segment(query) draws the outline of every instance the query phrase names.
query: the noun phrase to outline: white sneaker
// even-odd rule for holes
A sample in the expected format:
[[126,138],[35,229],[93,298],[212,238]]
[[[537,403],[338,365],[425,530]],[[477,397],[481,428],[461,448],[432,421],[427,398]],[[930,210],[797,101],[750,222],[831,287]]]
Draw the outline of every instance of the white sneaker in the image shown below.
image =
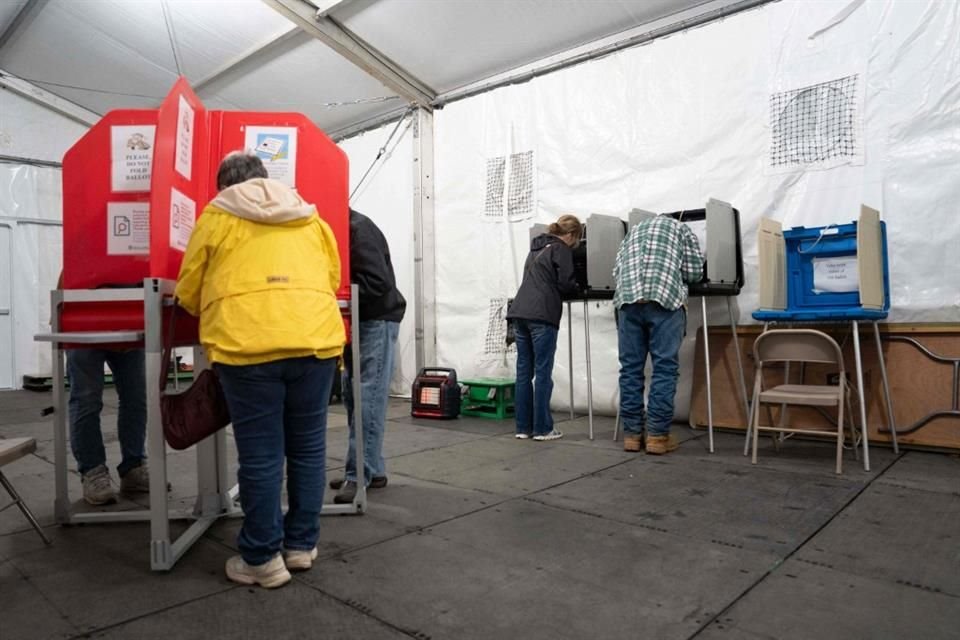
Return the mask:
[[246,563],[240,555],[229,558],[225,566],[226,575],[233,582],[249,585],[258,584],[265,588],[273,588],[282,586],[291,580],[291,576],[284,563],[282,556],[278,553],[266,563],[253,566]]
[[83,496],[84,500],[89,504],[96,506],[108,504],[116,502],[117,497],[113,488],[109,472],[105,465],[100,465],[82,475]]
[[318,551],[316,547],[310,550],[289,550],[284,552],[284,558],[286,566],[289,571],[302,571],[309,570],[312,566],[313,561],[318,557]]
[[546,441],[559,439],[563,437],[563,433],[554,428],[552,431],[546,434],[534,435],[532,440],[539,441]]
[[516,439],[529,439],[531,435],[524,433],[516,433],[515,436]]

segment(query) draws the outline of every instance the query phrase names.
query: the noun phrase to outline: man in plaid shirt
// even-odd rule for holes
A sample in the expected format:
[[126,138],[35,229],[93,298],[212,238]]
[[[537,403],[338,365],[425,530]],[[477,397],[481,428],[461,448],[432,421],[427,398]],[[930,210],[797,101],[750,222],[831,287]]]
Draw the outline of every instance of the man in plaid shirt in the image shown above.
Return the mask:
[[[639,452],[644,446],[644,427],[647,432],[645,447],[647,453],[664,454],[677,448],[677,443],[670,434],[679,364],[678,353],[685,332],[687,284],[699,281],[703,273],[703,260],[696,237],[687,226],[668,216],[655,216],[636,225],[619,247],[613,274],[616,282],[614,304],[620,313],[618,326],[620,411],[624,426],[624,451]],[[645,362],[649,352],[653,365],[648,408],[644,406]]]

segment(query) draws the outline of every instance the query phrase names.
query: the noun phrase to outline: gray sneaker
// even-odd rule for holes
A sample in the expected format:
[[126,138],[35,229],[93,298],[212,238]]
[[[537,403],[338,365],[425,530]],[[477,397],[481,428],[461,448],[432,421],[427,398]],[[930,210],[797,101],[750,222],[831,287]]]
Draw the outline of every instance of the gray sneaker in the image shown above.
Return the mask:
[[149,493],[150,489],[150,485],[148,468],[145,463],[128,471],[121,479],[121,493]]
[[85,501],[90,504],[96,506],[108,504],[115,502],[117,498],[111,482],[109,471],[105,465],[100,465],[82,475],[83,496]]

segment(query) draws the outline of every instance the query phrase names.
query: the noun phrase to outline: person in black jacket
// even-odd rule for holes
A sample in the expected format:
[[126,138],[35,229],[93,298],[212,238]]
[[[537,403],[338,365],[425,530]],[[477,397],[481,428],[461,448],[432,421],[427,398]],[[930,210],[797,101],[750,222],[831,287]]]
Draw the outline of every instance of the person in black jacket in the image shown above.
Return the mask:
[[522,283],[508,311],[507,320],[513,323],[517,350],[517,369],[515,394],[516,438],[541,441],[562,438],[562,433],[554,428],[550,405],[553,387],[552,372],[562,309],[562,301],[572,297],[578,292],[574,272],[573,249],[578,245],[582,234],[582,225],[574,215],[564,215],[548,227],[548,232],[532,239],[530,252],[525,262]]
[[[388,244],[382,232],[372,220],[360,213],[350,209],[350,260],[351,282],[358,286],[359,300],[360,374],[363,442],[364,446],[364,479],[368,488],[382,488],[388,483],[382,450],[390,381],[392,376],[395,349],[400,323],[405,313],[406,301],[397,287]],[[341,384],[348,417],[349,439],[344,478],[330,481],[330,488],[339,489],[333,500],[337,503],[349,503],[353,501],[357,491],[356,475],[354,407],[351,379],[354,371],[351,348],[344,351],[345,369]]]

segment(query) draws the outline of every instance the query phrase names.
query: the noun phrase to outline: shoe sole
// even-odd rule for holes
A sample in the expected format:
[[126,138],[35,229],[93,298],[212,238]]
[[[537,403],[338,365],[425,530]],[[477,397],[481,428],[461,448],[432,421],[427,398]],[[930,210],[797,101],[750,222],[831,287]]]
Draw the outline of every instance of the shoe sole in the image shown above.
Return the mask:
[[515,434],[515,439],[530,439],[528,438],[532,437],[526,434]]
[[540,442],[558,440],[564,436],[560,436],[533,436],[533,440]]
[[282,573],[280,572],[259,580],[256,578],[247,574],[238,574],[227,569],[226,574],[229,579],[236,583],[246,585],[258,585],[264,588],[276,588],[284,585],[290,582],[292,577],[286,568]]
[[88,504],[92,506],[103,506],[117,503],[119,501],[115,495],[99,501],[84,497],[84,501]]
[[318,557],[318,551],[315,547],[309,555],[299,555],[294,558],[285,558],[286,567],[288,571],[306,571],[312,568],[313,561]]
[[657,446],[651,447],[648,446],[646,449],[646,453],[652,455],[664,455],[668,453],[672,452],[678,449],[679,445],[675,443],[674,445],[661,447]]
[[[366,488],[371,489],[377,489],[387,487],[388,482],[386,477],[376,477],[372,479],[370,485]],[[338,490],[343,486],[344,481],[342,478],[338,480],[333,480],[328,483],[329,489]]]

